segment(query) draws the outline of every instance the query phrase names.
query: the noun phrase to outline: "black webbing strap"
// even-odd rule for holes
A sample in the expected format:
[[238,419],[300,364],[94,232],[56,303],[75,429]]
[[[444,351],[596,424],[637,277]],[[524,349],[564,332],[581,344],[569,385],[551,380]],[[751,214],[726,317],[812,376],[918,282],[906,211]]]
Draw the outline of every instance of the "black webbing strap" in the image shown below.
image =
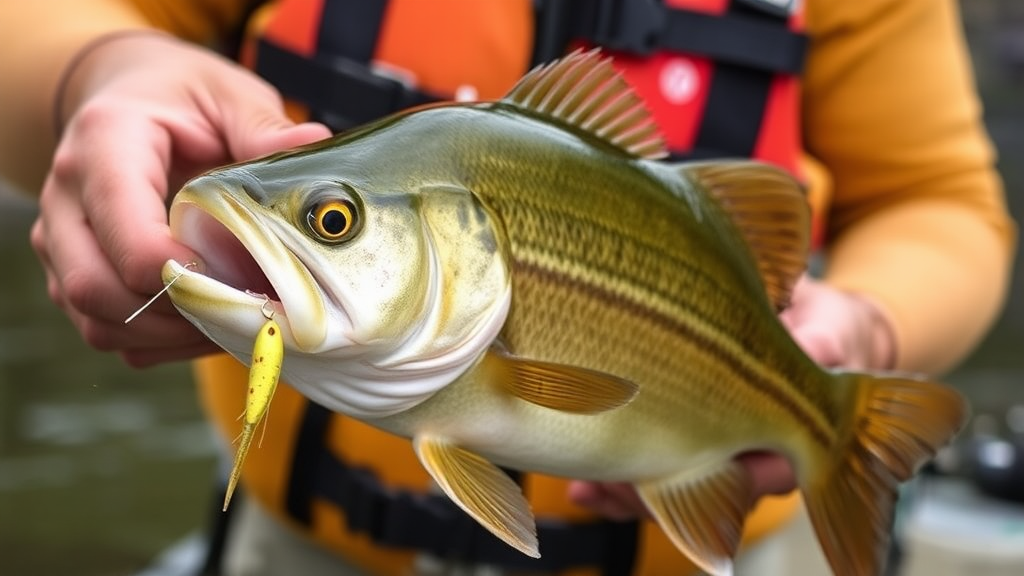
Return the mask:
[[438,100],[437,98],[409,87],[397,80],[376,73],[367,65],[348,58],[321,56],[307,58],[262,39],[258,42],[255,71],[273,85],[287,98],[293,99],[308,106],[316,119],[325,123],[336,132],[375,120],[392,113],[409,107]]
[[[706,99],[705,107],[693,145],[693,151],[705,156],[734,157],[752,157],[755,150],[775,73],[767,69],[753,68],[736,63],[725,61],[715,63],[711,76],[711,84]],[[785,28],[786,18],[755,10],[736,0],[729,4],[727,15],[746,20],[759,22],[766,27]],[[689,154],[691,158],[698,154]]]
[[336,132],[372,121],[408,107],[438,100],[438,98],[407,86],[397,79],[388,77],[374,71],[370,66],[389,0],[325,0],[322,10],[315,57],[309,59],[262,38],[257,44],[255,71],[274,86],[286,97],[302,103],[309,107],[313,119],[323,122]]
[[317,53],[344,55],[348,58],[363,64],[369,63],[373,56],[389,0],[324,0],[321,13],[317,46]]
[[224,510],[222,509],[227,487],[226,479],[222,482],[218,482],[215,488],[209,511],[207,526],[206,550],[196,576],[221,576],[224,572],[223,567],[225,555],[228,544],[228,536],[237,516],[235,512],[239,507],[239,503],[245,496],[244,490],[241,486],[237,487],[233,496],[233,505]]
[[327,409],[309,401],[296,441],[291,481],[287,489],[286,504],[289,514],[301,523],[310,524],[313,498],[323,498],[344,510],[348,531],[368,535],[377,546],[423,551],[441,559],[497,566],[505,569],[544,572],[557,572],[576,568],[599,567],[606,576],[626,576],[631,573],[635,561],[638,526],[635,522],[600,521],[576,523],[539,519],[537,526],[543,556],[535,560],[515,550],[485,530],[444,495],[399,490],[383,485],[372,471],[347,465],[332,454],[327,447],[326,436],[332,415]]
[[570,41],[583,40],[612,49],[644,56],[658,50],[701,56],[714,61],[709,90],[694,142],[688,151],[671,151],[670,160],[752,156],[757,144],[772,83],[777,74],[799,74],[803,69],[808,40],[806,36],[788,29],[789,13],[763,0],[732,0],[725,14],[715,15],[667,7],[659,0],[535,0],[538,21],[535,38],[535,60],[542,62],[559,56]]
[[535,61],[542,62],[559,57],[570,40],[586,40],[601,46],[642,56],[661,50],[700,55],[719,62],[779,73],[797,74],[802,70],[807,46],[807,36],[789,30],[785,23],[788,16],[751,8],[740,11],[731,9],[723,16],[667,7],[659,0],[538,0],[536,8],[538,19],[535,41]]

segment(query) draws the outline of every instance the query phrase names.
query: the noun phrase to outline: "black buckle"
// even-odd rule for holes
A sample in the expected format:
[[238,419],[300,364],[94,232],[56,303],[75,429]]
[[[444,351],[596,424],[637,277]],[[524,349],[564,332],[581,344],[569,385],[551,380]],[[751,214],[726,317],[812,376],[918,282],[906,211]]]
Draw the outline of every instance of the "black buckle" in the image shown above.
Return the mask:
[[307,59],[262,38],[258,45],[256,71],[265,79],[279,89],[284,96],[295,99],[310,107],[314,117],[324,122],[337,131],[368,122],[412,106],[438,101],[437,97],[417,90],[392,77],[376,73],[367,66],[346,58],[321,56]]
[[[803,68],[808,38],[803,34],[789,30],[786,15],[782,7],[798,0],[733,0],[730,11],[724,14],[710,14],[665,6],[660,0],[535,0],[537,21],[534,64],[541,64],[562,55],[567,45],[574,40],[581,40],[616,51],[645,57],[659,50],[702,56],[715,61],[773,73],[799,74]],[[759,3],[756,10],[743,2],[755,2]]]
[[[410,83],[397,74],[391,74],[383,70],[372,69],[368,66],[344,57],[324,58],[336,78],[341,77],[347,80],[334,84],[340,89],[350,89],[358,85],[367,98],[373,98],[375,109],[381,110],[378,117],[425,103],[437,102],[439,98],[419,91]],[[350,94],[338,93],[331,96],[341,99],[351,98]]]
[[661,45],[666,28],[666,7],[657,0],[593,0],[594,22],[592,40],[599,45],[618,51],[623,51],[642,56],[650,55]]
[[787,19],[793,14],[797,7],[797,0],[735,0],[738,2],[745,5],[750,8],[783,19]]

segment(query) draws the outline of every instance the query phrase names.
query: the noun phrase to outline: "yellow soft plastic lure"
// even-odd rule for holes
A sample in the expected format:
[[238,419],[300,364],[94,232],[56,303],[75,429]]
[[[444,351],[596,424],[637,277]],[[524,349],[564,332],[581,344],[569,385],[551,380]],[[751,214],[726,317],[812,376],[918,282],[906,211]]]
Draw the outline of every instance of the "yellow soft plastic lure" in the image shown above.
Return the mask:
[[238,481],[245,458],[249,449],[257,427],[266,415],[280,376],[284,353],[283,341],[278,323],[265,311],[267,318],[255,340],[250,368],[248,388],[242,433],[235,456],[223,505],[223,511],[227,509]]

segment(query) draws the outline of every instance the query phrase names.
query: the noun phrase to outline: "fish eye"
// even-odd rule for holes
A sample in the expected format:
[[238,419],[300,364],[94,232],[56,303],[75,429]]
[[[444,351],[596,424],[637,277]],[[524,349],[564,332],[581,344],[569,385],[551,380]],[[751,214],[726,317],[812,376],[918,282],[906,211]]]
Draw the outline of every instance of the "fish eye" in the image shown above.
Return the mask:
[[326,199],[312,206],[307,213],[307,221],[310,228],[321,240],[331,243],[339,242],[348,239],[356,229],[357,219],[356,207],[354,203],[345,199]]

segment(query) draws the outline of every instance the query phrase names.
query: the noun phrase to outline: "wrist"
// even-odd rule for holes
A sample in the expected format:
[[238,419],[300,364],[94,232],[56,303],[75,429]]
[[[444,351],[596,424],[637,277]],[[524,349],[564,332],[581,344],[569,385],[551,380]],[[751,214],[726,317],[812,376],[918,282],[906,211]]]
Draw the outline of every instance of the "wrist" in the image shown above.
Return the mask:
[[87,94],[87,79],[95,66],[97,60],[104,53],[112,49],[123,40],[142,37],[171,38],[164,32],[149,28],[125,28],[98,35],[85,43],[74,53],[65,65],[60,75],[54,92],[52,106],[52,119],[55,132],[59,138],[67,120]]

